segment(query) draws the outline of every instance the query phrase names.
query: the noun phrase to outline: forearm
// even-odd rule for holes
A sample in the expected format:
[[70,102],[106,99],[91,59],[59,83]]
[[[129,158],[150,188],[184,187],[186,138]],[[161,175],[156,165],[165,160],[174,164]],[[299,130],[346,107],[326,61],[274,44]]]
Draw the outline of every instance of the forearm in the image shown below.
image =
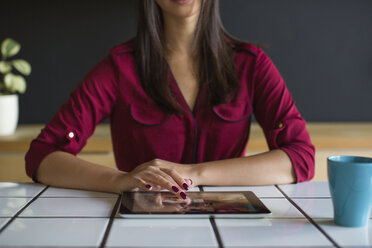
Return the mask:
[[120,193],[121,189],[120,181],[125,173],[121,171],[89,162],[65,152],[53,152],[46,157],[41,163],[36,173],[37,180],[44,184],[57,187],[72,188],[107,192]]
[[273,150],[268,152],[263,153],[247,157],[236,158],[216,161],[207,162],[196,164],[194,168],[196,173],[196,177],[198,180],[197,184],[202,185],[234,185],[238,186],[249,185],[267,185],[291,183],[296,181],[294,170],[289,157],[283,150]]

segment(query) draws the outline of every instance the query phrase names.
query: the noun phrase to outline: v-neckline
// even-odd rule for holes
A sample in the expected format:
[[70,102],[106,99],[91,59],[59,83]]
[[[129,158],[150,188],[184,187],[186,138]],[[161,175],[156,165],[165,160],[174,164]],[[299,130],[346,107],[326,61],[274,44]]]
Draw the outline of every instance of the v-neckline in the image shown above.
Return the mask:
[[193,116],[195,115],[195,111],[197,107],[198,103],[199,96],[201,91],[202,91],[202,87],[199,86],[198,92],[196,97],[195,100],[194,105],[192,110],[191,108],[183,94],[172,71],[170,66],[169,63],[167,63],[168,69],[171,76],[171,80],[172,82],[175,86],[178,92],[178,95],[180,95],[184,104],[182,105],[186,105],[189,111]]

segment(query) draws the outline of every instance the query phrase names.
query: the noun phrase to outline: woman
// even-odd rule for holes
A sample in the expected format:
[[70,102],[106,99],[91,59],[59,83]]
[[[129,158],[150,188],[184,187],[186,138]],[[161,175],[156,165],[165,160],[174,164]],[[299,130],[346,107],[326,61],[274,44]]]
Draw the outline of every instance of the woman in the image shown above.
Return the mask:
[[[73,92],[68,100],[32,143],[26,157],[26,168],[28,175],[37,181],[54,186],[121,193],[122,191],[167,189],[185,200],[188,186],[209,185],[261,185],[291,183],[310,180],[314,173],[314,151],[304,121],[298,112],[281,76],[267,55],[258,47],[235,40],[223,30],[218,11],[218,0],[146,0],[138,2],[138,29],[136,38],[111,49],[110,53],[87,75]],[[83,147],[98,123],[110,116],[113,147],[118,170],[112,169],[79,159],[75,156]],[[252,112],[264,131],[270,151],[250,157],[244,157]]]

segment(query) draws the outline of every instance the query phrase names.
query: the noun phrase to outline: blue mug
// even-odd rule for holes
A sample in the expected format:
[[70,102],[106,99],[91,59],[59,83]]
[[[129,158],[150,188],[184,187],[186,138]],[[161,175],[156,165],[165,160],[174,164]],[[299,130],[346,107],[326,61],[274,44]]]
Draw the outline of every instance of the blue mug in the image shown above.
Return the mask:
[[339,225],[350,227],[362,227],[367,225],[370,216],[372,201],[372,158],[352,156],[332,156],[327,158],[328,166],[328,172],[329,188],[331,193],[334,210],[334,222]]

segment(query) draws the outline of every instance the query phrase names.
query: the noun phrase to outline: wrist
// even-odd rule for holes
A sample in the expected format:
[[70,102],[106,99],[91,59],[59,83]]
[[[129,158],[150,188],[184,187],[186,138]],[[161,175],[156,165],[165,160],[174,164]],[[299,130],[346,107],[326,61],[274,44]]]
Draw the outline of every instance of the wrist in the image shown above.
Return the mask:
[[202,174],[203,168],[203,164],[201,163],[197,163],[199,164],[193,164],[189,167],[189,171],[188,175],[190,175],[190,178],[193,182],[192,187],[196,187],[202,185],[203,185]]
[[118,169],[118,173],[115,175],[114,180],[114,189],[116,193],[120,194],[124,191],[125,191],[129,188],[128,185],[128,174],[127,172],[119,171]]

